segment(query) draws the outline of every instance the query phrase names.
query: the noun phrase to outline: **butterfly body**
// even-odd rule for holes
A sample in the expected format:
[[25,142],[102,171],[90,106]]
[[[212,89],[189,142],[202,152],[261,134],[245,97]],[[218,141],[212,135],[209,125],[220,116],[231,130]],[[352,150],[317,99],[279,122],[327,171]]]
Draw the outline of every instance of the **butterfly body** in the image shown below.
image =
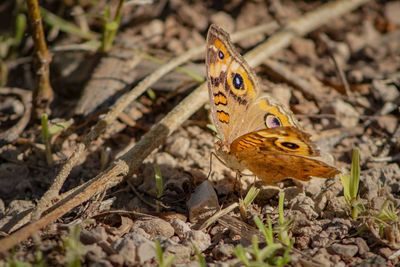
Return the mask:
[[215,147],[217,154],[225,163],[229,167],[238,173],[242,173],[246,168],[267,184],[271,184],[289,177],[305,181],[309,180],[310,176],[331,177],[340,172],[336,168],[316,159],[319,153],[310,139],[310,135],[301,130],[292,112],[280,103],[268,96],[259,97],[259,87],[256,76],[246,62],[233,46],[227,33],[217,26],[212,25],[209,30],[207,38],[207,47],[206,58],[207,74],[211,111],[214,123],[221,140],[217,141]]

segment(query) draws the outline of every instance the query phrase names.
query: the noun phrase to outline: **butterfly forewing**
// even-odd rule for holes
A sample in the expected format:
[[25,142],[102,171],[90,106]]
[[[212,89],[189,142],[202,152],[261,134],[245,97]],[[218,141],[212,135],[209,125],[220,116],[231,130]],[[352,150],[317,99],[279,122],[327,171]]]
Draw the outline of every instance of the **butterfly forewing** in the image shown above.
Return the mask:
[[221,138],[228,144],[243,133],[244,124],[248,118],[247,113],[248,107],[253,105],[258,96],[258,87],[256,78],[253,72],[241,56],[232,45],[228,34],[219,27],[212,25],[209,30],[207,38],[206,67],[207,65],[207,78],[211,108],[215,125]]

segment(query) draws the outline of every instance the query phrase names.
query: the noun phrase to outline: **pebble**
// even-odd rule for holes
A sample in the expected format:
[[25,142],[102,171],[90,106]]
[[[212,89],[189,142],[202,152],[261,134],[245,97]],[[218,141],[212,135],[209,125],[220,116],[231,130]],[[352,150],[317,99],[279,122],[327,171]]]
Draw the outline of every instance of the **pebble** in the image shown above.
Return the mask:
[[224,30],[230,33],[234,32],[235,28],[235,22],[233,18],[228,14],[226,12],[220,11],[221,12],[214,13],[210,18],[210,22],[214,24],[222,26],[223,25]]
[[358,247],[355,245],[346,245],[335,243],[328,247],[328,251],[335,254],[346,257],[353,257],[358,251]]
[[365,256],[370,250],[368,245],[364,239],[359,237],[357,237],[354,242],[357,246],[358,248],[358,252],[360,256]]
[[136,220],[133,224],[133,228],[140,228],[142,229],[152,237],[157,236],[162,236],[168,238],[173,236],[174,234],[174,229],[171,225],[171,224],[164,220],[157,218],[144,218],[146,219],[142,219]]
[[187,205],[189,212],[189,218],[190,222],[194,223],[198,221],[202,221],[208,218],[214,214],[219,208],[218,198],[216,194],[214,189],[211,184],[208,180],[206,180],[198,186],[192,194],[188,202],[187,201]]
[[172,155],[176,157],[185,158],[190,145],[190,142],[188,138],[182,136],[180,136],[176,138],[172,141],[172,143],[167,147],[166,151]]
[[197,248],[199,252],[202,252],[208,248],[211,244],[211,240],[210,235],[207,234],[202,231],[198,230],[193,230],[189,232],[188,233],[186,239],[184,242],[184,244],[191,245],[191,244]]
[[177,218],[173,218],[171,221],[171,225],[174,229],[175,232],[181,239],[185,237],[188,232],[191,231],[190,227],[183,221]]
[[176,167],[177,163],[176,159],[168,153],[164,152],[160,152],[155,155],[154,163],[158,165],[166,165],[172,167]]

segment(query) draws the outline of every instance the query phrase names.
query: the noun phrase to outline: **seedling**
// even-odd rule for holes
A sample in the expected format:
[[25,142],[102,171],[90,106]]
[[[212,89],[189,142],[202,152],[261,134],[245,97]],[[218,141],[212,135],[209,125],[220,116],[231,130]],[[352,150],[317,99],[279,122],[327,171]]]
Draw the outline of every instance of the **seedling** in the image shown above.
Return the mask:
[[293,244],[293,240],[291,240],[287,232],[288,229],[290,224],[294,221],[295,217],[293,217],[287,221],[285,221],[283,210],[284,204],[284,193],[279,194],[279,203],[278,207],[279,211],[279,225],[278,238],[281,242],[287,246],[292,246]]
[[109,50],[111,48],[115,38],[117,32],[119,28],[121,18],[122,14],[122,9],[125,1],[124,0],[120,0],[114,19],[111,21],[109,21],[110,17],[110,9],[107,7],[104,14],[103,19],[102,41],[101,47],[101,51],[105,52]]
[[[279,195],[279,228],[275,231],[273,230],[271,220],[269,216],[267,216],[267,225],[266,227],[257,216],[253,219],[255,223],[264,236],[267,244],[267,246],[263,248],[259,248],[257,236],[253,236],[252,243],[252,247],[248,248],[243,248],[243,246],[239,245],[234,249],[234,253],[239,260],[246,266],[283,266],[290,262],[290,252],[295,240],[291,240],[287,232],[288,227],[295,218],[292,218],[286,221],[283,214],[284,193]],[[243,202],[246,202],[246,198],[250,204],[254,199],[258,191],[254,191],[249,195],[251,189]],[[283,243],[276,243],[274,240],[274,233],[277,233],[278,239]],[[278,256],[278,251],[285,247],[285,250],[282,256]],[[249,255],[251,259],[250,261],[248,255]]]
[[[243,246],[239,245],[234,249],[234,253],[239,260],[246,266],[283,266],[290,262],[290,255],[289,255],[293,242],[290,242],[289,246],[286,246],[285,253],[281,256],[277,255],[278,250],[283,249],[283,244],[274,242],[272,224],[269,216],[267,216],[267,220],[268,226],[266,227],[257,216],[254,220],[257,226],[264,235],[266,240],[267,246],[261,249],[258,244],[258,240],[257,236],[253,236],[252,243],[252,247],[248,248],[243,248]],[[251,260],[249,260],[247,255],[251,256]]]
[[52,137],[69,127],[73,122],[73,120],[66,121],[61,123],[54,124],[50,124],[48,120],[48,115],[46,114],[42,114],[41,121],[43,142],[45,146],[45,150],[46,158],[48,164],[50,167],[53,163],[52,153],[51,148],[51,141]]
[[247,213],[246,210],[248,206],[252,203],[258,194],[260,190],[261,189],[256,189],[254,185],[250,188],[250,189],[246,195],[247,196],[243,199],[240,199],[239,202],[239,207],[242,217],[246,217]]
[[81,266],[81,262],[80,257],[82,253],[84,250],[84,246],[80,241],[80,235],[81,227],[78,223],[78,225],[74,225],[70,227],[70,232],[69,237],[65,239],[64,244],[64,248],[66,252],[66,257],[67,265],[70,267],[79,267]]
[[166,256],[168,257],[164,259],[163,252],[159,241],[157,240],[155,240],[156,250],[157,258],[158,262],[158,266],[161,267],[167,267],[171,266],[175,258],[175,256],[170,254],[170,255]]
[[193,246],[195,253],[197,257],[197,260],[201,267],[206,267],[207,265],[206,261],[202,254],[201,254],[197,248],[198,247]]
[[351,216],[355,221],[358,217],[358,212],[365,212],[366,210],[362,203],[359,202],[359,195],[358,195],[360,176],[359,153],[358,149],[353,150],[353,156],[352,161],[350,177],[347,175],[339,175],[343,186],[344,193],[344,197],[348,206],[350,207],[351,211]]

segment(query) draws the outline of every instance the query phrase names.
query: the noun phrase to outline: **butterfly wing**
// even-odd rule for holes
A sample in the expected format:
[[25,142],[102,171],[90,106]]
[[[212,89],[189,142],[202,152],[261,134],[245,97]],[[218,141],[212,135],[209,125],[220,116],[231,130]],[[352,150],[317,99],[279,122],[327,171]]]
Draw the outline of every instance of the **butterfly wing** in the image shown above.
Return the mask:
[[280,152],[268,152],[262,151],[261,153],[256,151],[243,151],[238,156],[239,160],[252,172],[266,184],[272,184],[287,178],[292,178],[304,181],[310,180],[311,176],[326,178],[332,177],[341,172],[337,170],[337,169],[319,160],[297,155],[293,155]]
[[242,126],[245,121],[248,117],[246,115],[248,108],[254,104],[258,96],[258,86],[255,74],[241,56],[232,45],[230,39],[229,34],[217,26],[212,24],[208,32],[207,41],[206,63],[207,69],[207,80],[209,92],[210,102],[214,123],[221,138],[227,144],[231,143],[234,139],[243,133]]
[[290,127],[276,127],[252,132],[241,136],[233,141],[230,148],[231,153],[247,168],[266,183],[269,184],[282,180],[289,177],[305,181],[309,180],[310,176],[314,176],[327,178],[339,173],[338,169],[312,157],[319,157],[319,152],[311,141],[309,135],[296,128]]

